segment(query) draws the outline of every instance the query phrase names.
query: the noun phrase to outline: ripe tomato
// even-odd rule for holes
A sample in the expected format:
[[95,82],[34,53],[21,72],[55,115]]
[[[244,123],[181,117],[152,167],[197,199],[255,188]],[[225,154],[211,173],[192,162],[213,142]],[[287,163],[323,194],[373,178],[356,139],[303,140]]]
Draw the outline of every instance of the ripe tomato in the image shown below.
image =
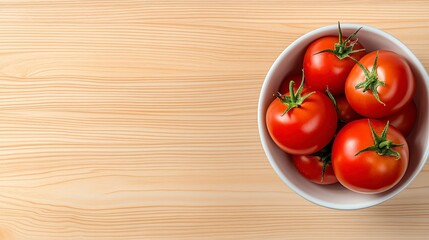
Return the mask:
[[365,50],[361,44],[356,40],[352,40],[360,29],[359,29],[347,38],[343,37],[340,26],[339,26],[339,36],[329,36],[320,38],[311,43],[305,52],[303,64],[306,81],[306,84],[311,88],[323,92],[329,87],[329,89],[333,95],[336,95],[344,93],[344,85],[350,71],[356,63],[347,56],[350,56],[358,60],[365,55]]
[[363,117],[361,116],[355,112],[347,101],[344,95],[340,95],[335,97],[330,93],[329,89],[325,92],[333,103],[336,109],[338,118],[337,132],[347,123],[358,119]]
[[331,152],[332,144],[328,144],[328,145],[320,151],[314,154],[310,155],[292,155],[292,159],[294,163],[295,167],[296,167],[300,174],[309,180],[317,184],[324,184],[322,185],[332,184],[338,182],[337,178],[336,178],[332,167],[331,160]]
[[352,191],[364,193],[378,193],[383,192],[391,188],[400,181],[404,174],[408,165],[409,152],[407,142],[400,132],[395,127],[390,127],[382,121],[365,119],[360,119],[347,124],[337,135],[333,143],[332,156],[332,164],[338,181],[344,186]]
[[364,116],[374,118],[381,118],[395,113],[399,111],[409,103],[411,102],[415,89],[415,83],[412,71],[405,59],[393,52],[381,50],[372,52],[364,56],[352,69],[346,81],[345,88],[345,94],[348,101],[354,110],[358,113]]
[[358,119],[363,117],[359,115],[359,114],[355,112],[348,102],[345,96],[344,95],[340,95],[335,97],[336,104],[338,108],[338,113],[339,121],[346,123],[350,122]]
[[417,115],[417,111],[415,103],[413,101],[407,105],[401,110],[395,114],[379,119],[386,122],[390,120],[390,124],[398,129],[403,135],[403,136],[407,137],[413,128]]
[[[279,92],[277,97],[269,106],[266,113],[266,122],[268,131],[272,139],[281,149],[290,154],[303,155],[311,154],[320,150],[329,143],[335,133],[337,125],[337,117],[335,108],[329,98],[319,91],[310,92],[303,87],[304,83],[302,81],[299,88],[296,92],[292,90],[287,94],[282,96]],[[293,89],[294,82],[292,81],[289,89]],[[307,95],[301,96],[302,92]]]
[[294,90],[296,91],[301,83],[302,79],[302,73],[294,73],[287,75],[284,79],[279,89],[279,91],[281,94],[285,94],[289,93],[289,85],[291,81],[294,81]]

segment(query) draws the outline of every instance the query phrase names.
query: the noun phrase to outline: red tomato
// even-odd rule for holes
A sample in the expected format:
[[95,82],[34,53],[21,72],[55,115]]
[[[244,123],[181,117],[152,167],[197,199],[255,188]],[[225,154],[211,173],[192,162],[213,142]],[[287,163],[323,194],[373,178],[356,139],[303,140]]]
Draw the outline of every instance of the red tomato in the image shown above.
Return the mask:
[[[311,154],[320,150],[330,142],[334,135],[337,125],[337,117],[335,108],[330,99],[321,92],[316,91],[309,93],[304,87],[303,89],[303,82],[295,94],[295,92],[278,96],[269,106],[266,113],[266,122],[268,131],[272,139],[281,149],[290,154],[303,155]],[[300,91],[302,91],[307,94],[302,97]]]
[[[382,121],[365,119],[360,119],[347,124],[337,135],[333,143],[332,156],[332,163],[334,171],[339,182],[344,186],[352,191],[364,193],[378,193],[383,192],[391,188],[399,182],[405,173],[408,164],[409,152],[407,142],[400,132],[395,127],[390,127]],[[375,131],[373,136],[371,125]]]
[[[415,83],[412,71],[405,59],[393,52],[381,50],[372,52],[366,55],[360,60],[360,64],[356,64],[350,73],[346,81],[345,90],[345,94],[348,101],[354,110],[361,115],[373,118],[381,118],[395,113],[399,111],[409,103],[411,102],[415,89]],[[378,60],[377,56],[378,51]]]
[[336,96],[335,98],[338,109],[338,114],[339,120],[346,123],[362,118],[362,116],[361,116],[355,112],[348,102],[345,96],[343,95],[339,95],[341,96]]
[[337,112],[338,120],[337,131],[338,131],[347,123],[357,119],[362,118],[362,117],[353,110],[347,101],[344,95],[340,95],[335,97],[327,90],[326,93],[335,106]]
[[285,94],[289,93],[289,85],[291,81],[293,81],[295,82],[294,86],[294,90],[296,91],[301,83],[302,79],[302,73],[294,73],[287,75],[284,79],[279,89],[279,91],[281,94]]
[[[343,94],[345,82],[350,71],[356,63],[351,59],[347,57],[350,56],[358,60],[366,54],[363,47],[359,42],[350,40],[356,35],[358,30],[348,38],[342,37],[341,29],[339,27],[339,37],[333,36],[329,36],[320,38],[311,43],[308,47],[305,54],[303,64],[306,81],[306,84],[311,88],[323,92],[329,87],[329,89],[333,95]],[[324,52],[320,51],[328,50]]]
[[332,145],[330,144],[316,154],[310,155],[293,155],[292,158],[293,162],[300,174],[309,180],[317,184],[324,184],[322,185],[332,184],[338,182],[337,178],[336,178],[332,167],[331,160],[331,149]]
[[379,119],[380,120],[385,122],[390,121],[390,124],[395,127],[406,137],[407,137],[413,128],[417,115],[417,109],[415,104],[412,100],[412,102],[405,106],[403,109],[396,113],[392,115]]

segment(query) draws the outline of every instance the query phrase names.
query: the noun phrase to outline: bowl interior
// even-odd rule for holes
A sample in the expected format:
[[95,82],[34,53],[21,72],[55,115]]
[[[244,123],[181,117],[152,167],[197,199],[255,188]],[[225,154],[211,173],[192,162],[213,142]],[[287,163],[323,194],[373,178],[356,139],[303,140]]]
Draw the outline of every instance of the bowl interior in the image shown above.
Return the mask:
[[293,190],[308,200],[322,206],[338,209],[358,209],[378,204],[392,197],[404,189],[416,176],[421,170],[429,155],[429,123],[428,102],[429,77],[423,66],[411,51],[397,39],[382,31],[369,26],[350,24],[342,24],[343,36],[348,36],[359,27],[364,26],[358,34],[359,40],[364,46],[368,52],[381,49],[393,51],[403,56],[411,66],[416,80],[416,93],[414,97],[418,110],[418,117],[416,125],[413,131],[407,139],[410,149],[410,160],[408,168],[404,177],[395,187],[386,192],[373,195],[355,193],[337,184],[326,186],[321,186],[310,182],[300,175],[296,170],[289,156],[277,147],[268,134],[265,123],[265,111],[273,99],[273,93],[277,91],[284,77],[295,69],[301,67],[304,52],[308,44],[320,37],[330,35],[337,35],[337,25],[332,25],[315,30],[301,37],[290,45],[279,57],[273,65],[266,77],[260,96],[258,114],[258,121],[261,140],[266,154],[273,168],[283,181]]

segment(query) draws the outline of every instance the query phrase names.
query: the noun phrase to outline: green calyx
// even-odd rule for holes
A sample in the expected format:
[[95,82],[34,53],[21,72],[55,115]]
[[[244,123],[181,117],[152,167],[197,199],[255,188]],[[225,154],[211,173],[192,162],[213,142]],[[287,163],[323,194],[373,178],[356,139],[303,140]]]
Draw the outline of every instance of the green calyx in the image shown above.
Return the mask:
[[372,126],[370,120],[368,120],[368,121],[370,128],[374,141],[374,145],[371,146],[361,150],[357,153],[354,155],[356,156],[363,152],[370,151],[375,151],[378,155],[385,156],[392,156],[397,158],[395,159],[400,159],[400,154],[397,152],[393,150],[393,148],[402,146],[402,144],[397,144],[393,143],[389,140],[386,139],[388,129],[389,125],[389,120],[386,124],[386,125],[381,134],[381,136],[378,136]]
[[310,155],[312,156],[316,156],[320,158],[320,160],[318,161],[322,162],[323,166],[322,167],[321,182],[325,181],[324,180],[324,176],[326,169],[329,164],[331,164],[331,158],[332,140],[330,143],[321,150],[320,151]]
[[334,49],[326,49],[316,53],[314,55],[326,52],[333,53],[337,58],[341,60],[347,57],[348,57],[353,53],[364,51],[366,50],[364,49],[359,49],[355,50],[353,49],[358,40],[357,39],[353,40],[352,40],[362,28],[362,27],[359,28],[345,40],[343,40],[342,31],[340,26],[340,22],[338,22],[338,33],[339,39],[338,43],[334,44]]
[[287,113],[292,109],[296,107],[300,107],[303,102],[314,93],[314,91],[302,96],[302,92],[304,85],[304,73],[302,79],[302,80],[300,85],[296,92],[294,92],[294,81],[291,81],[289,85],[289,96],[285,95],[280,94],[282,93],[277,92],[275,96],[280,99],[280,100],[283,104],[287,105],[287,109],[283,112],[283,115]]
[[362,70],[364,72],[365,76],[365,80],[355,86],[355,89],[362,89],[363,92],[365,92],[370,89],[372,93],[379,103],[380,103],[385,106],[385,103],[381,101],[378,94],[377,89],[378,86],[384,86],[385,84],[384,82],[379,80],[377,74],[377,73],[377,72],[378,50],[372,67],[371,72],[357,60],[351,57],[350,58],[354,60]]

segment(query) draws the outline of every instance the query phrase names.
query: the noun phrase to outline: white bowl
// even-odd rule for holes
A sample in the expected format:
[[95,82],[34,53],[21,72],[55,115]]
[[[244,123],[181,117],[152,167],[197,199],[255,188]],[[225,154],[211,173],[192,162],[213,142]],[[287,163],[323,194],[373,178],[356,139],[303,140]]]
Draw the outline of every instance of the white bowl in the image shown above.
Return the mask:
[[383,193],[371,195],[355,193],[343,187],[339,183],[332,185],[317,185],[307,180],[299,174],[288,155],[275,145],[266,129],[265,116],[267,108],[273,99],[273,95],[279,87],[283,78],[293,70],[301,67],[304,53],[307,46],[313,41],[323,36],[338,35],[337,25],[332,25],[320,28],[303,35],[286,48],[276,60],[270,69],[264,81],[260,95],[258,110],[258,122],[259,132],[264,151],[272,167],[286,185],[301,196],[310,201],[321,206],[336,209],[358,209],[373,206],[391,198],[406,188],[420,172],[429,156],[429,113],[428,109],[429,97],[429,77],[423,66],[414,54],[402,43],[398,39],[383,31],[369,26],[356,24],[342,24],[343,35],[348,36],[359,27],[363,27],[357,35],[360,41],[369,52],[379,49],[391,50],[403,56],[411,66],[416,80],[416,93],[414,97],[418,111],[418,119],[412,134],[407,138],[410,149],[410,160],[408,168],[404,177],[395,187]]

